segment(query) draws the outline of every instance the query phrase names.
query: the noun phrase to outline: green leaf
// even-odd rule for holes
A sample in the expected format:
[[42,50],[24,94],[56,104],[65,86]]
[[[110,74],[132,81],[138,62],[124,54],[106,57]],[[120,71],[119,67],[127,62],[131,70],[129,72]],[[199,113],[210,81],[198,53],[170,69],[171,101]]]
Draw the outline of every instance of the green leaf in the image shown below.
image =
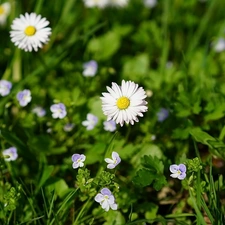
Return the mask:
[[141,162],[144,167],[149,169],[153,171],[156,171],[158,173],[163,173],[164,167],[163,162],[156,157],[154,155],[154,157],[150,155],[147,156],[146,154],[143,158],[142,156]]
[[156,173],[153,172],[145,168],[138,170],[138,173],[137,171],[135,178],[134,176],[133,181],[137,186],[144,187],[150,185],[156,177],[157,176]]

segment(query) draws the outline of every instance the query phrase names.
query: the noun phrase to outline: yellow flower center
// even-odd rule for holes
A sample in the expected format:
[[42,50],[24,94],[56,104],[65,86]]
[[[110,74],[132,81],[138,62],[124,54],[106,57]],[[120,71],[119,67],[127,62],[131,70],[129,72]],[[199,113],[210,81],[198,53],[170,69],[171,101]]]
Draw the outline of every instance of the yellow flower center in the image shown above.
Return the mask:
[[0,15],[4,14],[4,10],[5,11],[3,7],[0,5]]
[[33,26],[27,26],[25,30],[26,31],[24,31],[27,36],[33,36],[36,32],[36,28]]
[[124,97],[120,97],[117,101],[117,103],[116,103],[118,108],[121,110],[127,109],[128,108],[130,104],[130,100],[126,97],[122,96]]

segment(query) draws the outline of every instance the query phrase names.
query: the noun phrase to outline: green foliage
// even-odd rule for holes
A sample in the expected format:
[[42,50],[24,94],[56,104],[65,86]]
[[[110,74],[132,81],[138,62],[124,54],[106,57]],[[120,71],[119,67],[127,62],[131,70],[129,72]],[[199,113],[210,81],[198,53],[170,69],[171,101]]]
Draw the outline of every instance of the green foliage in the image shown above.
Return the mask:
[[167,183],[165,176],[163,175],[164,167],[163,162],[156,157],[148,156],[145,155],[142,159],[141,157],[141,164],[143,167],[143,168],[138,170],[134,178],[133,177],[133,182],[137,185],[141,187],[143,187],[153,184],[154,189],[158,191]]

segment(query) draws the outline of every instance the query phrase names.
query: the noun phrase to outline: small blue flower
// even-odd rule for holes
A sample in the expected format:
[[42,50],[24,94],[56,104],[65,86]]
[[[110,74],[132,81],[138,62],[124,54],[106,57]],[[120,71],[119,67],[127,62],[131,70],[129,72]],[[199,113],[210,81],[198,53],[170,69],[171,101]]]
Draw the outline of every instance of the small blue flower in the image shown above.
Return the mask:
[[100,203],[101,207],[106,211],[109,211],[110,207],[113,210],[117,210],[118,207],[116,203],[115,202],[115,198],[114,196],[108,188],[103,188],[95,197],[95,201],[99,203]]
[[112,159],[108,158],[105,158],[105,162],[108,163],[107,168],[109,169],[113,169],[121,162],[121,158],[120,158],[118,153],[113,151],[112,154]]
[[163,122],[169,115],[169,111],[168,110],[164,108],[160,108],[159,112],[157,113],[157,117],[159,122]]
[[98,66],[97,62],[93,60],[90,61],[83,64],[83,70],[84,68],[83,72],[83,76],[87,77],[91,77],[95,76],[97,72]]
[[17,99],[19,102],[20,106],[24,107],[25,106],[32,100],[30,99],[32,99],[30,90],[26,89],[22,91],[20,91],[17,95]]
[[73,168],[76,169],[79,167],[83,167],[84,166],[84,162],[86,158],[86,156],[82,154],[73,154],[72,157],[73,164],[72,165]]
[[106,121],[102,124],[104,124],[104,130],[108,131],[113,132],[116,130],[116,122],[112,120],[108,121]]
[[72,123],[69,123],[65,124],[63,128],[65,132],[69,132],[73,130],[71,129],[73,129],[75,125]]
[[171,170],[169,171],[173,174],[169,175],[174,178],[179,178],[177,179],[183,180],[186,176],[186,166],[184,164],[180,164],[178,165],[175,164],[171,165],[169,169]]
[[94,128],[98,121],[98,117],[97,117],[94,115],[90,113],[88,114],[87,115],[87,120],[83,121],[82,124],[84,127],[85,125],[87,130],[91,130],[94,129]]
[[46,115],[46,110],[40,106],[35,106],[37,107],[33,108],[32,112],[38,116],[38,117],[42,117]]
[[5,159],[5,161],[14,161],[18,158],[17,149],[15,147],[11,147],[7,149],[6,148],[3,152],[3,155]]
[[12,87],[12,83],[8,81],[4,80],[0,80],[0,94],[1,96],[5,96],[9,94]]
[[66,108],[64,104],[63,103],[59,103],[57,104],[53,104],[50,108],[50,109],[52,113],[52,117],[56,119],[56,118],[60,118],[60,119],[64,118],[67,114]]

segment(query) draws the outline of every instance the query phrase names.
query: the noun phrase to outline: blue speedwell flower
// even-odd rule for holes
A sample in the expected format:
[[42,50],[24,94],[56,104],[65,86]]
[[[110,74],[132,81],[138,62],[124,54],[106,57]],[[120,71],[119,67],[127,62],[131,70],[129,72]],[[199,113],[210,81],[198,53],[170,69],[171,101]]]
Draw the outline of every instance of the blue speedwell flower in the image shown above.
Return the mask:
[[120,158],[118,153],[113,151],[112,154],[112,159],[108,158],[105,158],[105,162],[108,163],[107,168],[109,169],[113,169],[121,162],[121,158]]
[[73,154],[72,157],[73,164],[72,165],[73,168],[76,169],[79,167],[83,167],[84,166],[84,162],[86,158],[86,156],[82,154]]
[[6,80],[0,80],[0,94],[1,96],[5,96],[9,94],[12,87],[12,83]]
[[83,72],[83,76],[87,77],[91,77],[95,76],[97,72],[98,66],[97,62],[93,60],[90,61],[83,64],[83,70],[84,68]]
[[42,117],[46,115],[46,110],[40,106],[35,106],[37,107],[33,108],[32,112],[38,116],[38,117]]
[[108,188],[103,188],[95,197],[95,201],[99,203],[100,203],[101,207],[106,211],[109,211],[110,207],[113,210],[117,210],[118,207],[116,203],[115,204],[115,200],[114,196]]
[[174,178],[179,178],[177,179],[183,180],[186,176],[186,166],[184,164],[180,164],[178,165],[175,164],[171,165],[169,169],[171,170],[169,171],[173,174],[169,175]]
[[72,131],[73,127],[74,129],[75,124],[71,123],[66,123],[68,124],[65,124],[63,128],[65,132],[69,132]]
[[5,159],[5,161],[14,161],[18,158],[17,149],[15,147],[11,147],[7,149],[6,148],[3,152],[3,155]]
[[103,122],[105,132],[106,131],[114,132],[116,129],[116,122],[112,120],[108,121]]
[[63,103],[59,103],[57,104],[53,104],[50,108],[50,109],[52,113],[52,117],[56,119],[56,118],[60,118],[60,119],[64,118],[67,114],[66,108],[64,104]]
[[90,113],[88,114],[87,115],[87,120],[83,121],[82,124],[84,127],[85,125],[87,130],[91,130],[94,129],[94,128],[98,121],[98,117],[97,117],[94,115]]
[[168,110],[164,108],[160,108],[159,112],[157,113],[157,117],[159,122],[164,122],[162,121],[166,120],[169,115],[169,111]]
[[32,100],[30,99],[32,99],[30,90],[26,89],[22,91],[20,91],[17,95],[17,99],[19,102],[20,106],[24,107],[25,106]]

